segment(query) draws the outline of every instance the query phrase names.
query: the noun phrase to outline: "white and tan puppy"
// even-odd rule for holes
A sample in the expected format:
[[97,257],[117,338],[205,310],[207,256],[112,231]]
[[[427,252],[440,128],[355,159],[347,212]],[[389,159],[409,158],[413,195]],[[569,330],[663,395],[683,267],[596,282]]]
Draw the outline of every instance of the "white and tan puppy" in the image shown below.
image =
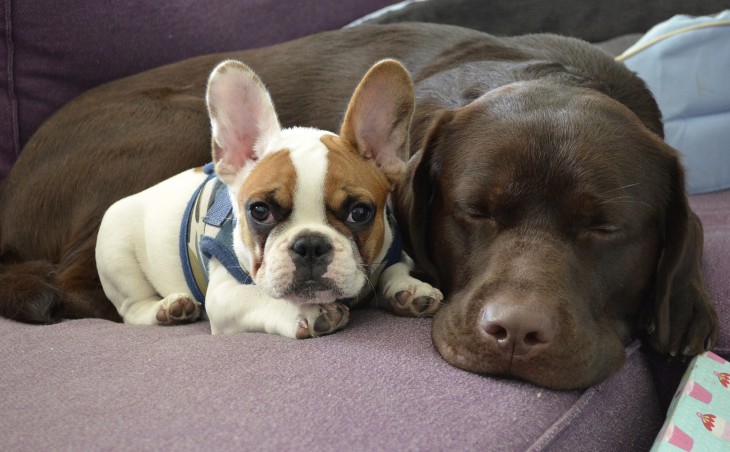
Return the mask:
[[320,336],[343,328],[350,318],[347,303],[358,303],[378,285],[377,300],[402,315],[433,315],[443,297],[438,290],[409,276],[411,261],[398,246],[399,238],[387,206],[391,187],[402,177],[408,150],[408,130],[415,103],[412,82],[406,69],[395,60],[384,60],[369,69],[352,96],[339,135],[310,128],[281,128],[267,89],[249,67],[231,59],[218,65],[208,80],[207,102],[212,128],[213,165],[215,172],[192,169],[112,205],[104,216],[98,236],[96,258],[103,289],[126,323],[154,325],[192,321],[201,317],[203,304],[214,335],[258,330],[297,338]]

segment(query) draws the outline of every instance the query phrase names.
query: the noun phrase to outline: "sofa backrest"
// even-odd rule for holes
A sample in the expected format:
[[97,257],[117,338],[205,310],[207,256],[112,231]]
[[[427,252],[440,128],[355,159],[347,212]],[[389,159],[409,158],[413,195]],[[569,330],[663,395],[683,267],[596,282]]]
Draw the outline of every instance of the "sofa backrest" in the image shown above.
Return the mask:
[[26,1],[0,0],[0,180],[7,173],[26,142],[43,121],[64,104],[84,91],[105,82],[168,63],[202,54],[259,47],[317,32],[341,27],[355,19],[393,2],[389,0],[268,0],[246,1],[211,0],[204,2],[122,0],[113,2],[40,0]]

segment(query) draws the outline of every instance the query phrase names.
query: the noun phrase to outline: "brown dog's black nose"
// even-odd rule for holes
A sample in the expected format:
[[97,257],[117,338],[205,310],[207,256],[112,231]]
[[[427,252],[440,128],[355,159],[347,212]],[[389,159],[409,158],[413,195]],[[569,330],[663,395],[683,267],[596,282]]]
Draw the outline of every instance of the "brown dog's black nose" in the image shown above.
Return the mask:
[[544,347],[550,343],[555,335],[555,322],[548,314],[523,306],[516,306],[507,302],[492,302],[484,309],[481,321],[481,326],[489,341],[494,341],[494,345],[503,353],[513,354],[517,356],[525,355],[535,349]]

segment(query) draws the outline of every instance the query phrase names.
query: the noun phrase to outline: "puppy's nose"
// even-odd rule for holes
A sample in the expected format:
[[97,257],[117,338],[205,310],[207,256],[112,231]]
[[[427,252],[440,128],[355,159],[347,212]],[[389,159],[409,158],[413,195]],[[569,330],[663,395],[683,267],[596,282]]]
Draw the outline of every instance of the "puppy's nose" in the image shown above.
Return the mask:
[[488,305],[483,312],[481,320],[481,326],[486,335],[488,341],[492,342],[500,352],[517,356],[522,356],[545,347],[555,338],[555,323],[550,315],[544,312],[524,306],[516,306],[507,302],[495,302]]
[[323,236],[314,234],[298,237],[291,246],[291,249],[297,258],[299,258],[309,263],[314,263],[331,254],[333,249],[331,242]]

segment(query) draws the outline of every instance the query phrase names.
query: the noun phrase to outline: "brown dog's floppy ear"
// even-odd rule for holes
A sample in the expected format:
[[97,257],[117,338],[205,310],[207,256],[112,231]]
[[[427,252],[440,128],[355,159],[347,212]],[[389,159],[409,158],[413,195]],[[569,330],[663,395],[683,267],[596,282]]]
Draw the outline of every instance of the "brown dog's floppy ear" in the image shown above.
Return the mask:
[[670,198],[665,217],[665,232],[663,252],[659,262],[656,282],[654,306],[654,325],[649,327],[649,344],[659,352],[673,356],[681,355],[692,356],[699,354],[710,348],[716,342],[718,326],[717,316],[713,303],[706,294],[701,269],[701,259],[703,247],[703,232],[699,218],[690,210],[685,192],[684,173],[678,161],[675,162]]
[[211,125],[213,159],[217,175],[228,185],[233,184],[239,171],[249,162],[259,158],[269,140],[280,132],[281,128],[270,95],[259,78],[247,65],[235,60],[226,60],[219,64],[212,72],[209,78],[206,99]]
[[405,240],[406,251],[415,261],[419,269],[427,273],[432,279],[435,285],[440,285],[438,273],[431,256],[432,245],[431,240],[431,217],[434,213],[433,206],[437,188],[436,180],[440,166],[437,150],[441,143],[445,125],[449,123],[453,116],[453,112],[449,110],[442,110],[433,115],[430,126],[423,142],[423,147],[409,160],[407,175],[395,188],[394,197],[397,205],[396,214],[399,223],[407,232]]
[[376,63],[365,75],[356,89],[348,106],[339,136],[368,160],[372,158],[391,183],[397,182],[403,174],[409,151],[409,129],[415,105],[413,84],[409,73],[398,61],[387,59]]

